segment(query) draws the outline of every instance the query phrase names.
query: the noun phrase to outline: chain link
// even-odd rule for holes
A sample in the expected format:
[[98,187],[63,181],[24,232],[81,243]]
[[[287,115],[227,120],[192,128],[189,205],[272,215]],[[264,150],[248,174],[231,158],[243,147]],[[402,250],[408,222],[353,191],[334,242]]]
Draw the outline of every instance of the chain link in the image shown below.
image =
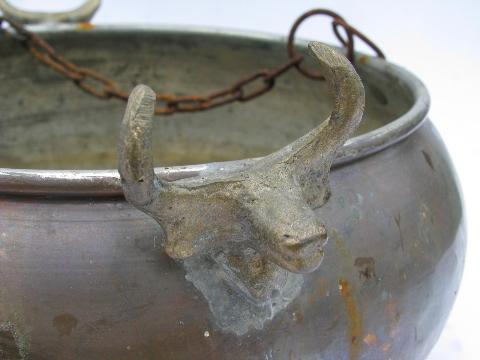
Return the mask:
[[[276,79],[294,67],[306,77],[319,80],[323,79],[321,74],[305,68],[302,65],[304,57],[295,50],[295,35],[299,27],[306,19],[315,15],[322,15],[331,18],[333,32],[345,49],[347,58],[354,63],[354,36],[365,42],[380,58],[385,58],[383,53],[368,37],[346,22],[344,18],[332,11],[324,9],[314,9],[303,14],[294,22],[289,33],[287,45],[287,52],[289,60],[285,63],[275,68],[258,71],[239,80],[229,87],[204,96],[177,96],[173,94],[157,93],[157,99],[162,105],[155,108],[155,113],[159,115],[167,115],[175,113],[193,112],[207,110],[235,102],[245,102],[261,96],[274,88]],[[12,31],[8,32],[25,46],[28,51],[39,61],[75,83],[79,88],[92,95],[102,99],[115,98],[128,101],[129,92],[119,88],[113,81],[92,70],[78,66],[58,54],[52,46],[39,36],[29,31],[20,24],[6,17],[0,17],[0,29],[4,30],[3,23],[7,23]],[[339,32],[340,27],[345,32],[346,38]]]

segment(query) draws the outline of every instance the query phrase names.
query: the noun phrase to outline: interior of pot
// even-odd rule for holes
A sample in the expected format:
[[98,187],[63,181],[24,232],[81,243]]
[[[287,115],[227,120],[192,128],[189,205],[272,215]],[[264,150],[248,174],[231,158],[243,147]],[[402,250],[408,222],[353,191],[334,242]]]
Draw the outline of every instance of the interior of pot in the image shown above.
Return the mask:
[[[39,63],[17,42],[0,35],[0,143],[0,167],[32,169],[112,169],[117,167],[117,139],[125,103],[117,99],[102,100],[87,94],[52,70]],[[55,48],[68,59],[81,66],[90,68],[113,79],[116,84],[129,91],[138,83],[149,84],[155,91],[186,95],[203,95],[226,87],[243,77],[260,69],[278,66],[287,59],[284,43],[268,39],[185,31],[123,30],[105,30],[53,32],[43,34]],[[155,163],[159,165],[179,165],[257,157],[270,153],[300,137],[328,117],[332,101],[325,83],[308,79],[292,69],[278,80],[273,91],[247,103],[235,103],[208,111],[167,116],[157,116],[153,134]],[[359,61],[358,70],[366,88],[366,112],[358,133],[365,133],[383,126],[396,119],[410,109],[414,101],[411,94],[390,74],[371,71],[367,62]],[[315,67],[315,63],[309,58],[308,66]]]

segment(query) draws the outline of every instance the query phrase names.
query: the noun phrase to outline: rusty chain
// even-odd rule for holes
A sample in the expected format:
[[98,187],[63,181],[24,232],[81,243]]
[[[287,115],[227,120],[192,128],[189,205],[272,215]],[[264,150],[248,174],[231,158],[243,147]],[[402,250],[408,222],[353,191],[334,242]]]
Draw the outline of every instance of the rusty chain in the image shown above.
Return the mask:
[[[173,94],[157,93],[157,100],[163,103],[163,106],[155,108],[155,113],[159,115],[167,115],[180,112],[191,112],[207,110],[237,101],[242,102],[248,101],[269,92],[274,86],[277,78],[294,67],[305,76],[312,79],[323,79],[322,75],[302,67],[304,56],[295,51],[295,35],[299,27],[306,19],[315,15],[323,15],[332,19],[332,30],[339,41],[346,50],[346,55],[350,61],[354,63],[354,36],[365,42],[380,58],[385,58],[384,54],[371,40],[358,30],[347,23],[343,17],[332,11],[324,9],[314,9],[303,14],[294,22],[289,33],[287,45],[288,61],[280,66],[270,69],[260,70],[237,81],[231,86],[204,96],[177,96]],[[15,36],[37,60],[74,82],[81,89],[92,95],[103,99],[116,98],[127,101],[130,93],[121,89],[111,80],[90,69],[79,67],[58,54],[52,46],[39,36],[29,31],[22,25],[10,19],[0,16],[0,29],[4,29],[2,23],[8,24]],[[345,33],[346,38],[340,32],[340,27]],[[247,86],[254,89],[247,91]]]

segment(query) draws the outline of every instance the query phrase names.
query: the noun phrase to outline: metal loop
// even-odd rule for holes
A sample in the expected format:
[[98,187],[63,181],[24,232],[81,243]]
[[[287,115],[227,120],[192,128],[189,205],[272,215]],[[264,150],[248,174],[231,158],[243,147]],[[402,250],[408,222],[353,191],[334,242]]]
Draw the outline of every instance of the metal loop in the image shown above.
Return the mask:
[[[94,95],[100,98],[107,99],[111,97],[115,92],[115,87],[112,81],[88,69],[81,68],[76,71],[82,77],[77,83],[78,86],[89,93]],[[97,84],[98,88],[93,84]],[[90,79],[89,83],[86,82]]]
[[[232,89],[237,90],[241,93],[238,99],[241,103],[242,102],[248,101],[261,95],[267,92],[272,89],[275,83],[275,78],[271,77],[269,71],[260,71],[252,76],[236,84]],[[245,91],[247,86],[253,83],[260,82],[257,80],[261,80],[261,85],[257,86],[255,89],[248,92]]]
[[239,100],[242,94],[243,93],[239,90],[231,92],[229,91],[225,91],[219,92],[217,96],[211,97],[208,101],[208,108],[213,108],[229,104]]
[[[332,22],[332,29],[334,34],[338,40],[339,40],[343,47],[347,49],[347,53],[346,55],[347,59],[353,63],[355,62],[355,58],[354,47],[355,47],[354,36],[344,27],[343,27],[347,35],[347,39],[344,38],[340,32],[338,28],[340,19],[334,19]],[[342,20],[342,24],[346,22]]]
[[174,99],[171,100],[166,102],[167,108],[173,109],[178,112],[182,112],[182,111],[186,112],[201,108],[205,100],[202,98],[186,96],[187,97],[181,97]]
[[77,8],[69,11],[51,13],[45,12],[38,12],[23,10],[11,5],[8,0],[0,0],[0,9],[5,16],[22,24],[47,23],[73,23],[88,22],[93,16],[101,4],[101,0],[86,0],[84,4]]
[[[378,57],[384,59],[386,58],[384,54],[380,48],[371,40],[364,34],[354,27],[347,23],[342,19],[334,19],[332,24],[334,32],[338,39],[344,44],[344,40],[338,30],[339,25],[348,33],[346,34],[351,34],[353,40],[353,35],[358,37],[360,39],[372,49]],[[354,55],[352,51],[352,56]]]
[[[295,33],[302,22],[309,17],[315,15],[325,15],[332,18],[332,29],[342,45],[347,48],[347,57],[352,63],[354,54],[354,36],[358,37],[373,49],[379,57],[385,58],[383,54],[374,43],[358,30],[345,22],[341,16],[331,11],[323,9],[316,9],[308,12],[299,17],[293,25],[289,34],[287,46],[289,57],[288,61],[274,68],[258,71],[239,80],[231,86],[203,96],[192,95],[184,96],[161,93],[156,94],[156,100],[163,102],[163,106],[155,108],[155,113],[159,115],[166,115],[184,112],[193,112],[206,110],[232,103],[236,101],[245,102],[258,97],[268,92],[274,87],[276,79],[295,66],[301,73],[310,78],[317,79],[325,79],[322,75],[306,69],[301,66],[304,56],[295,50],[294,45]],[[104,99],[113,97],[126,101],[130,93],[116,86],[114,82],[90,69],[82,68],[69,61],[61,55],[46,41],[39,36],[26,29],[21,23],[10,18],[0,16],[0,24],[5,23],[10,25],[10,29],[4,26],[0,29],[6,29],[39,61],[75,83],[78,87],[94,96]],[[346,40],[340,33],[339,27],[343,28],[347,36]],[[5,2],[4,0],[0,0],[0,4]]]
[[[327,16],[333,19],[333,20],[338,19],[345,23],[345,20],[338,14],[332,11],[324,9],[315,9],[305,13],[298,18],[292,26],[288,37],[287,50],[290,60],[300,56],[295,49],[295,36],[298,29],[301,24],[307,19],[313,16],[318,15],[322,15]],[[315,71],[308,70],[301,65],[301,62],[298,62],[295,66],[302,74],[310,78],[321,80],[324,78],[323,75]],[[352,59],[350,53],[353,53],[353,38],[347,30],[348,40],[344,40],[341,36],[337,30],[336,34],[340,41],[347,47],[349,54],[347,54],[347,58],[351,61]]]

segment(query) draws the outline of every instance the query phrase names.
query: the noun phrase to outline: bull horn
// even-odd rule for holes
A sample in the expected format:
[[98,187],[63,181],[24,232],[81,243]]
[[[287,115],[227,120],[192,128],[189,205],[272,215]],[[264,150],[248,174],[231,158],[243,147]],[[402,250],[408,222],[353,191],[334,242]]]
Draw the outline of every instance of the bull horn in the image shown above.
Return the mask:
[[147,86],[143,85],[137,85],[130,95],[122,123],[118,148],[119,157],[118,168],[123,186],[125,196],[127,200],[136,206],[144,206],[149,204],[152,200],[156,198],[163,185],[161,180],[157,178],[154,172],[153,161],[151,147],[151,136],[152,120],[155,106],[156,96],[153,90]]
[[355,131],[362,119],[365,101],[365,94],[362,82],[351,63],[342,55],[330,47],[318,42],[311,42],[308,49],[318,61],[321,72],[329,84],[330,91],[334,97],[334,107],[329,117],[313,130],[291,144],[265,158],[259,165],[263,167],[267,165],[273,166],[286,164],[302,189],[306,201],[313,207],[318,207],[324,203],[328,195],[328,177],[336,152]]

